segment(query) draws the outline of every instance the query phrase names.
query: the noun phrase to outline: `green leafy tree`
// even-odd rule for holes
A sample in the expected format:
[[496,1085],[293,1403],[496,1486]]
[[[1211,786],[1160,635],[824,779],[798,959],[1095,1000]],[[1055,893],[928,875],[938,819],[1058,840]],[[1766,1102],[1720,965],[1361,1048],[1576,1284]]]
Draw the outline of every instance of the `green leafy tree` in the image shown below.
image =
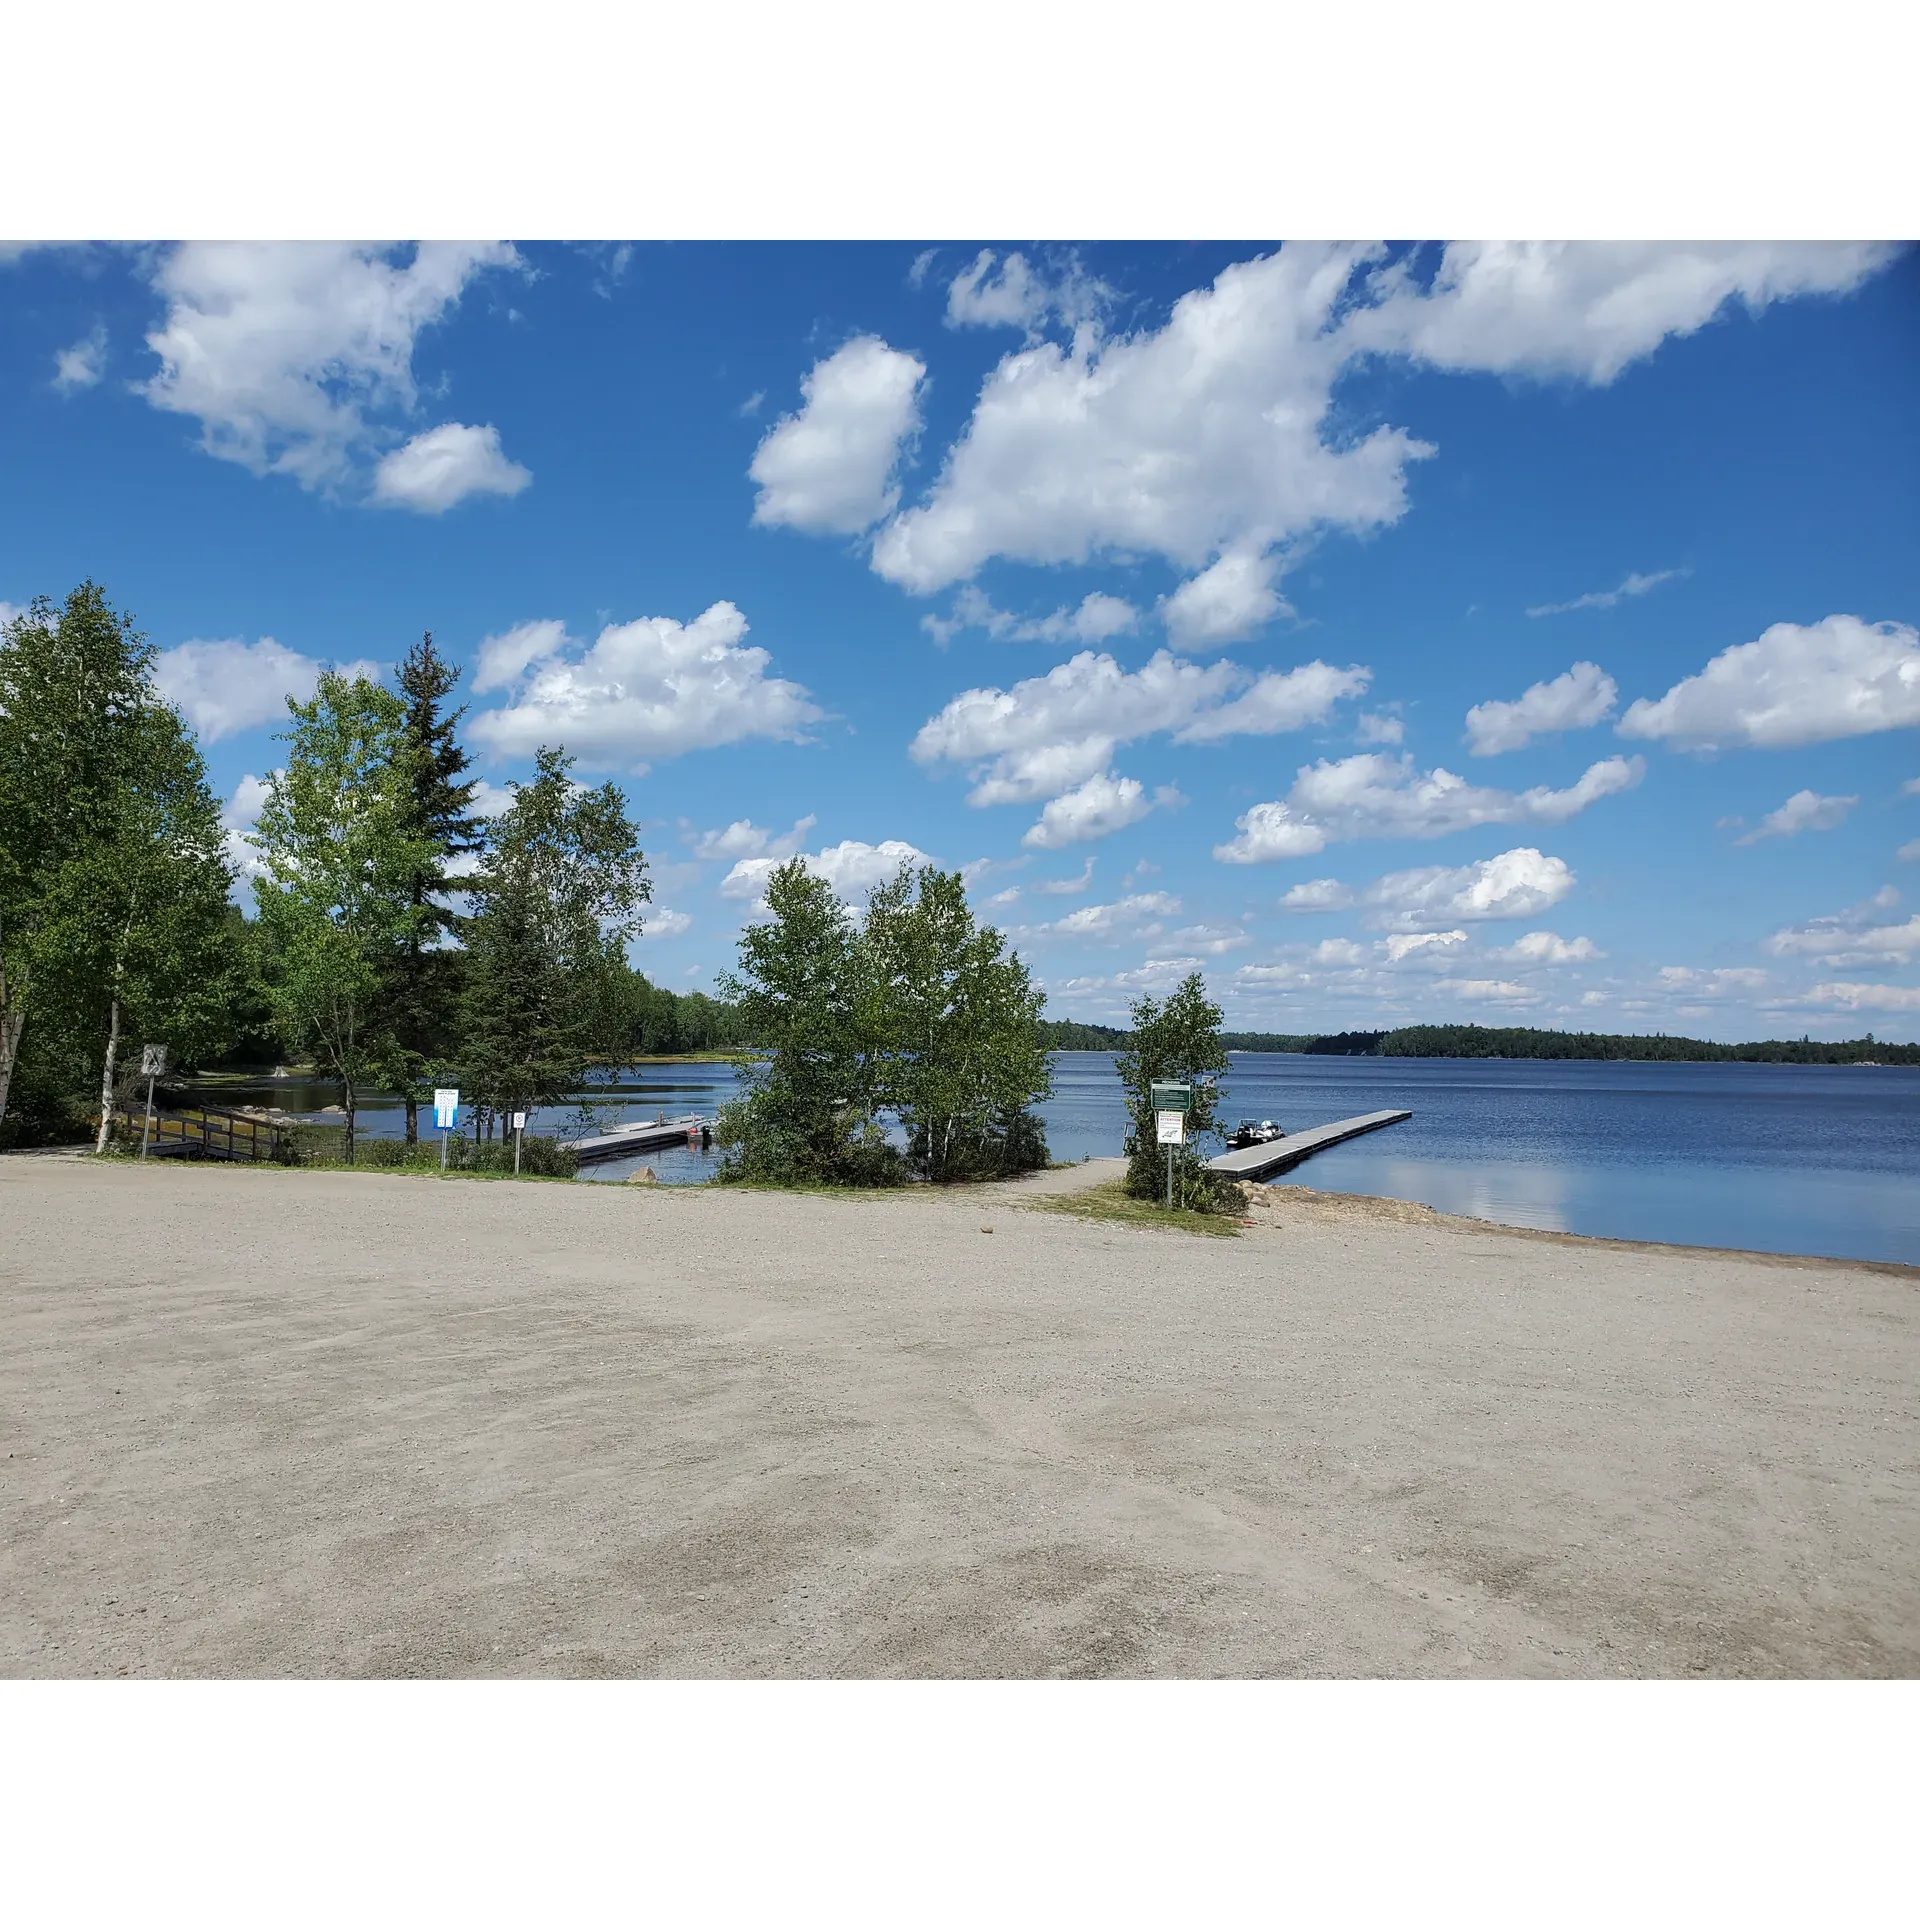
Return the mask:
[[24,1049],[31,1047],[37,1126],[57,1125],[83,1095],[82,1060],[93,1060],[101,1093],[97,1146],[108,1138],[121,1048],[135,1034],[183,1048],[206,1044],[221,1026],[233,971],[224,895],[231,883],[218,816],[197,749],[176,713],[156,699],[149,684],[153,647],[89,580],[56,609],[42,598],[0,634],[0,1120],[4,1118]]
[[459,1071],[463,1090],[471,1090],[477,1125],[503,1113],[561,1104],[581,1090],[592,1072],[617,1069],[629,1045],[630,979],[624,948],[642,931],[642,909],[652,895],[644,855],[618,786],[584,789],[569,777],[573,760],[559,749],[542,747],[531,782],[513,784],[513,806],[489,828],[480,866],[469,885],[476,910],[462,927],[466,950]]
[[345,1158],[354,1161],[359,1089],[393,1072],[392,994],[408,954],[432,924],[420,897],[420,876],[434,867],[436,845],[415,830],[404,765],[405,704],[390,689],[327,672],[309,702],[289,701],[288,766],[273,776],[253,839],[267,869],[254,883],[268,997],[290,1049],[311,1051],[323,1070],[340,1084],[346,1113]]
[[877,1035],[883,1104],[896,1111],[908,1137],[908,1160],[919,1175],[936,1182],[1001,1176],[1047,1164],[1044,1125],[1029,1108],[1052,1091],[1048,1052],[1040,1018],[1046,1000],[996,927],[976,925],[960,874],[904,869],[870,898],[855,956],[860,1024]]
[[474,781],[463,778],[470,763],[455,734],[465,707],[447,713],[444,704],[460,673],[438,653],[430,631],[410,650],[397,678],[406,703],[396,758],[397,787],[405,833],[428,853],[413,870],[409,890],[411,926],[395,972],[388,1010],[392,1044],[382,1058],[381,1080],[404,1100],[406,1142],[417,1143],[420,1102],[436,1058],[448,1052],[457,992],[458,961],[447,940],[459,923],[452,901],[465,887],[448,869],[458,857],[476,851],[483,839],[470,812]]
[[1142,1198],[1164,1198],[1167,1184],[1166,1148],[1158,1146],[1150,1089],[1155,1080],[1183,1080],[1192,1086],[1192,1106],[1185,1123],[1186,1143],[1173,1150],[1174,1205],[1194,1211],[1216,1211],[1226,1204],[1226,1184],[1207,1172],[1195,1141],[1220,1135],[1218,1077],[1229,1065],[1221,1039],[1222,1009],[1207,997],[1203,977],[1195,971],[1162,1001],[1148,994],[1130,1006],[1132,1026],[1129,1045],[1115,1063],[1125,1091],[1129,1118],[1127,1192]]
[[758,1050],[741,1097],[721,1108],[716,1139],[727,1152],[721,1177],[778,1183],[891,1184],[904,1177],[904,1168],[877,1121],[883,1078],[871,1017],[870,981],[862,980],[855,922],[828,883],[795,857],[772,870],[765,895],[769,920],[742,930],[735,968],[718,979],[724,1001]]

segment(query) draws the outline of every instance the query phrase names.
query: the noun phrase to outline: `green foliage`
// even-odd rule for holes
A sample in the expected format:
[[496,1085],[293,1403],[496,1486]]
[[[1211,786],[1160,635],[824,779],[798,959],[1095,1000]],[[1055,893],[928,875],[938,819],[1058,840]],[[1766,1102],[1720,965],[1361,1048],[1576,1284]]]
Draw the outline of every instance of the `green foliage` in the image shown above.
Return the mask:
[[437,847],[414,829],[401,761],[405,708],[397,695],[379,685],[326,673],[310,702],[289,701],[288,765],[275,774],[253,838],[267,869],[255,882],[265,989],[289,1049],[312,1053],[343,1089],[348,1162],[354,1157],[358,1088],[393,1070],[392,984],[413,944],[427,936],[432,923],[420,900],[422,883],[436,871]]
[[513,784],[514,804],[488,831],[481,866],[469,884],[476,910],[463,926],[466,951],[458,1072],[478,1117],[562,1104],[598,1071],[611,1071],[627,1057],[632,991],[624,946],[641,931],[641,909],[652,894],[636,829],[626,817],[624,795],[610,782],[589,791],[570,779],[571,759],[558,749],[541,748],[533,781]]
[[1870,1033],[1860,1040],[1829,1042],[1778,1040],[1743,1043],[1715,1043],[1675,1036],[1629,1036],[1466,1025],[1425,1025],[1400,1029],[1380,1036],[1378,1051],[1382,1056],[1574,1060],[1673,1061],[1738,1061],[1781,1064],[1851,1064],[1870,1061],[1886,1065],[1920,1065],[1920,1045],[1875,1041]]
[[[345,1128],[308,1125],[299,1129],[292,1144],[292,1160],[295,1165],[318,1168],[348,1165],[385,1170],[436,1172],[441,1170],[440,1143],[376,1137],[359,1139],[352,1160],[347,1159]],[[514,1150],[511,1139],[476,1143],[468,1134],[450,1134],[446,1141],[446,1171],[464,1173],[513,1174]],[[550,1136],[527,1134],[522,1141],[520,1173],[525,1178],[574,1179],[580,1170],[577,1158]]]
[[1181,1230],[1199,1235],[1226,1238],[1238,1237],[1239,1225],[1223,1214],[1237,1212],[1237,1205],[1228,1205],[1217,1211],[1177,1208],[1171,1211],[1164,1206],[1164,1186],[1151,1200],[1136,1196],[1125,1178],[1070,1194],[1044,1196],[1031,1203],[1036,1209],[1104,1223]]
[[936,1182],[1003,1177],[1048,1163],[1044,1125],[1028,1108],[1051,1093],[1051,1076],[1039,1017],[1045,998],[997,928],[975,924],[961,875],[928,868],[912,873],[905,869],[870,898],[857,949],[863,1024],[873,1033],[882,1104],[896,1112],[908,1136],[908,1159],[917,1176]]
[[742,1046],[750,1038],[734,1010],[698,991],[682,995],[650,982],[642,972],[631,971],[625,984],[624,1052],[629,1058],[722,1051]]
[[1127,1096],[1128,1119],[1126,1192],[1139,1199],[1166,1198],[1168,1149],[1156,1144],[1150,1086],[1155,1080],[1182,1080],[1192,1087],[1192,1105],[1186,1119],[1185,1144],[1173,1149],[1173,1205],[1206,1214],[1235,1208],[1231,1185],[1206,1171],[1197,1140],[1218,1136],[1219,1076],[1229,1065],[1221,1039],[1222,1009],[1208,999],[1201,974],[1188,975],[1163,1002],[1148,994],[1131,1006],[1132,1028],[1130,1044],[1115,1064]]
[[154,649],[90,580],[74,590],[58,610],[42,598],[0,634],[0,1121],[4,1121],[17,1065],[28,1106],[7,1133],[18,1138],[71,1132],[91,1082],[110,1107],[122,1050],[142,1040],[159,1040],[186,1054],[218,1043],[238,972],[225,902],[231,880],[219,817],[198,751],[177,714],[154,697],[148,680]]
[[1049,1049],[1056,1051],[1118,1052],[1127,1045],[1129,1037],[1125,1030],[1101,1025],[1070,1021],[1041,1021],[1040,1031],[1043,1042]]

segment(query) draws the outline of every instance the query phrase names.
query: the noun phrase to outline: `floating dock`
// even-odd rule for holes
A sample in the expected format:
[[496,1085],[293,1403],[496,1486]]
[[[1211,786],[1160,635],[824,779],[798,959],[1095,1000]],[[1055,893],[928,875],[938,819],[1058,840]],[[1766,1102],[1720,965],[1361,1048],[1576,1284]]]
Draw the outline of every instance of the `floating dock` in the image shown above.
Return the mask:
[[1223,1154],[1207,1162],[1209,1170],[1239,1179],[1260,1180],[1289,1169],[1320,1150],[1412,1117],[1411,1110],[1382,1110],[1290,1134],[1277,1140]]
[[713,1120],[696,1113],[662,1121],[633,1123],[610,1129],[603,1134],[559,1143],[582,1163],[620,1157],[628,1154],[683,1145],[704,1145],[710,1143]]

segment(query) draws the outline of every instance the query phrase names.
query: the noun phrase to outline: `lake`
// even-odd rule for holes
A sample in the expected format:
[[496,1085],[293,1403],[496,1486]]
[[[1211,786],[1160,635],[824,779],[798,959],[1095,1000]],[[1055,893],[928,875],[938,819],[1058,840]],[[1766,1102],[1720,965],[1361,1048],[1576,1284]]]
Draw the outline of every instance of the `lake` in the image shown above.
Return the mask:
[[[1382,1107],[1410,1108],[1414,1119],[1318,1154],[1279,1182],[1394,1197],[1496,1222],[1597,1236],[1920,1263],[1920,1070],[1709,1063],[1482,1061],[1234,1054],[1226,1080],[1222,1119],[1273,1119],[1289,1132]],[[1119,1154],[1126,1125],[1111,1054],[1056,1055],[1054,1096],[1042,1109],[1054,1158]],[[737,1084],[726,1065],[661,1065],[636,1068],[606,1095],[608,1121],[712,1110]],[[322,1084],[262,1078],[226,1096],[312,1112],[337,1096]],[[675,1147],[643,1157],[664,1182],[710,1178],[713,1152]],[[367,1131],[396,1136],[403,1125],[398,1104],[382,1101],[361,1109]],[[636,1159],[583,1169],[583,1177],[625,1179]]]

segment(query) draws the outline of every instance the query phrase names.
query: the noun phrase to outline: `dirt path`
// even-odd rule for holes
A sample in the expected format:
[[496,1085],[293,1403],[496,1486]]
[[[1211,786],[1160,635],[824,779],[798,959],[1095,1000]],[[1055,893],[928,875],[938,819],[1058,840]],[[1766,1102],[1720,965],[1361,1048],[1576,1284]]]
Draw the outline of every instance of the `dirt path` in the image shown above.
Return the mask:
[[1480,1231],[1344,1205],[1278,1204],[1237,1241],[1166,1234],[1053,1216],[1007,1194],[859,1199],[0,1159],[0,1674],[1920,1675],[1920,1284],[1884,1270],[1627,1249]]

